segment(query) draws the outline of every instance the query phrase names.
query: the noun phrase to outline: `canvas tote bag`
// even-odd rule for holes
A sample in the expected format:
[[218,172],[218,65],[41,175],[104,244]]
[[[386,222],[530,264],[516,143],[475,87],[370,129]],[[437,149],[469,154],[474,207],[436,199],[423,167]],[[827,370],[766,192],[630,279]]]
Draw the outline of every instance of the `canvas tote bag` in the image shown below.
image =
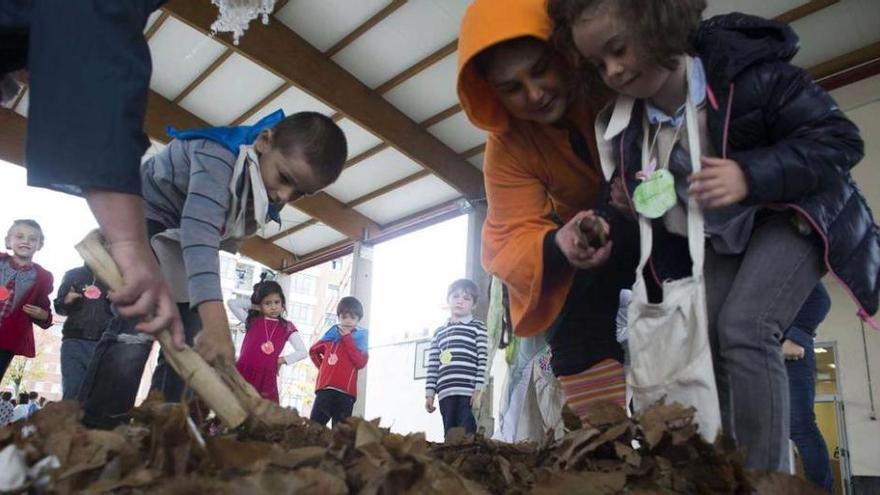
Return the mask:
[[[662,283],[663,301],[657,304],[649,303],[643,272],[652,251],[652,231],[650,221],[643,216],[639,216],[641,254],[628,312],[630,366],[627,372],[627,381],[632,390],[635,410],[639,411],[665,398],[667,403],[676,402],[696,408],[696,421],[699,426],[699,432],[709,443],[714,441],[721,425],[719,404],[709,343],[705,288],[703,272],[704,258],[704,221],[700,208],[693,197],[689,197],[687,207],[689,252],[693,262],[692,277]],[[688,94],[686,109],[687,134],[693,172],[699,172],[701,151],[695,105]],[[647,128],[642,151],[642,168],[646,171],[650,158]],[[691,62],[687,59],[687,74],[690,81]]]

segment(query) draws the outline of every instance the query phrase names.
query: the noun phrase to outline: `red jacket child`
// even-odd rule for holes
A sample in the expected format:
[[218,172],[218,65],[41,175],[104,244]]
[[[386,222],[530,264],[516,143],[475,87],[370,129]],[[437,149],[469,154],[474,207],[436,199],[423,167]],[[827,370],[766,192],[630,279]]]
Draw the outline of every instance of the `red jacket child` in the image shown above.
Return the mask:
[[315,388],[316,391],[327,388],[335,389],[357,398],[357,382],[358,370],[364,368],[368,362],[367,343],[368,331],[357,327],[349,333],[342,336],[337,326],[333,325],[309,350],[309,355],[315,365],[319,370]]
[[[35,357],[35,348],[33,330],[34,322],[43,328],[48,328],[53,324],[49,296],[53,289],[53,276],[39,265],[33,262],[25,263],[21,260],[30,261],[33,255],[42,245],[42,232],[34,221],[15,221],[6,238],[7,249],[13,250],[14,256],[0,252],[0,268],[3,278],[0,285],[0,351],[28,357]],[[15,283],[20,280],[28,280],[29,286],[23,296],[15,291]],[[27,312],[35,312],[34,308],[24,308],[28,305],[45,310],[45,319],[33,316]],[[29,233],[37,233],[39,241],[34,242],[27,239]],[[35,276],[22,277],[20,273],[25,273],[30,270],[36,271]],[[34,226],[26,222],[33,222]]]

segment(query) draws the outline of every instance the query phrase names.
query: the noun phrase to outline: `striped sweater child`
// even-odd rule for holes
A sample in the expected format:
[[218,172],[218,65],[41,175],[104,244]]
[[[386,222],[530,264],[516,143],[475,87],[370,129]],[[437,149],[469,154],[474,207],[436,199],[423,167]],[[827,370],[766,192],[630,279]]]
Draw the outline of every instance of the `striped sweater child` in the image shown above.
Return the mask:
[[451,320],[445,325],[437,329],[431,343],[428,360],[428,371],[426,383],[426,397],[438,396],[439,400],[451,396],[464,396],[471,397],[475,391],[481,391],[485,381],[487,354],[487,330],[484,322],[470,317],[456,322]]

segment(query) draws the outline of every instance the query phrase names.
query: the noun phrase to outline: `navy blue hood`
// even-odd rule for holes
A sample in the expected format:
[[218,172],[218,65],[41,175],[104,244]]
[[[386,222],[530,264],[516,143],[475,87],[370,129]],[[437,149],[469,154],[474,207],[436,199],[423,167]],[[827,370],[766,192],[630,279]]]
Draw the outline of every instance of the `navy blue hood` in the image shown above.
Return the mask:
[[740,13],[733,13],[713,17],[701,23],[694,41],[694,46],[701,59],[708,74],[712,74],[715,81],[726,83],[732,81],[744,70],[758,63],[777,61],[790,61],[799,50],[799,38],[788,25],[775,21]]

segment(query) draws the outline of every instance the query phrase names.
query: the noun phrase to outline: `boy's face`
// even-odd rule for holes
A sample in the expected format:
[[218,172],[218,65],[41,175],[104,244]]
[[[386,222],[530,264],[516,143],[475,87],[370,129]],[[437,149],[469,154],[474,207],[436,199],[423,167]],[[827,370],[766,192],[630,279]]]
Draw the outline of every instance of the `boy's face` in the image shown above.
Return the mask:
[[471,315],[475,306],[475,304],[473,296],[464,290],[458,289],[453,292],[449,295],[447,300],[450,309],[450,313],[453,318],[462,318]]
[[338,325],[350,331],[356,327],[360,320],[358,316],[352,313],[348,312],[344,312],[338,316],[339,321]]
[[15,225],[9,232],[6,238],[6,243],[7,249],[10,249],[17,258],[30,260],[34,255],[42,246],[41,236],[40,232],[36,229],[26,225]]
[[314,172],[312,166],[299,151],[285,155],[279,148],[272,146],[272,130],[264,130],[255,142],[255,149],[260,156],[260,168],[261,176],[269,197],[269,201],[273,203],[287,203],[306,195],[314,194],[326,186],[318,178]]
[[486,71],[486,77],[499,100],[511,115],[517,119],[535,122],[541,124],[551,124],[559,121],[565,114],[568,104],[568,93],[566,87],[566,80],[559,55],[547,44],[535,39],[533,43],[515,46],[503,45],[497,48]]
[[640,99],[649,99],[658,93],[670,77],[671,71],[644,56],[643,51],[625,24],[616,13],[614,7],[606,5],[591,13],[585,14],[572,25],[572,38],[577,49],[584,59],[596,69],[606,85],[615,92]]
[[284,308],[280,295],[276,294],[270,294],[263,298],[260,304],[262,314],[268,317],[277,319],[282,313]]

